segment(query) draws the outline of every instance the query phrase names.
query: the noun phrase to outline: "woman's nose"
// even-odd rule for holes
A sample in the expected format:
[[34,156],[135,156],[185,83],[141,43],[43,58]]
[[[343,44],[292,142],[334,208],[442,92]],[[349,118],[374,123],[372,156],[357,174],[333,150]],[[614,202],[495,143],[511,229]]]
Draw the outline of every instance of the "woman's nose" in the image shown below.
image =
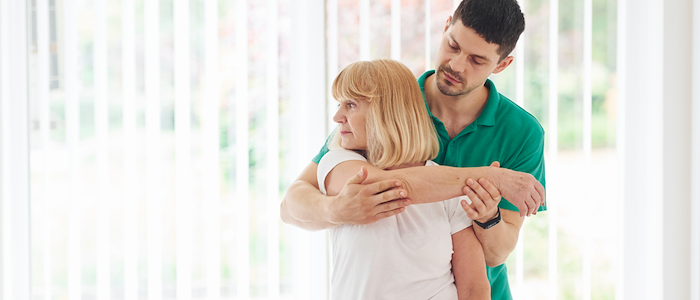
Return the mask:
[[341,109],[338,109],[338,110],[334,116],[333,117],[333,121],[337,123],[343,123],[345,119],[343,113],[342,115]]

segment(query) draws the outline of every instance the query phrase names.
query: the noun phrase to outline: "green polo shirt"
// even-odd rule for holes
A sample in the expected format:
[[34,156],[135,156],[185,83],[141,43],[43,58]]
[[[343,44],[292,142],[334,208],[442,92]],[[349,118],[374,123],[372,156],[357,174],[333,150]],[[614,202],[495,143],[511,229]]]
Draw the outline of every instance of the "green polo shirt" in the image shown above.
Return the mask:
[[[440,149],[439,154],[434,160],[437,164],[458,167],[475,167],[488,166],[494,161],[499,161],[502,168],[531,173],[545,187],[544,144],[544,131],[536,118],[509,99],[498,93],[492,81],[487,80],[485,85],[489,90],[488,102],[479,117],[451,140],[443,123],[428,110],[436,128],[439,139]],[[487,266],[487,272],[491,285],[493,300],[503,300],[512,299],[508,282],[506,264],[491,268]],[[424,73],[418,80],[419,85],[425,100],[425,79],[436,71],[432,70]],[[517,211],[519,210],[504,197],[498,206],[503,209]],[[317,164],[328,150],[325,144],[313,161]],[[546,205],[538,210],[547,210]]]

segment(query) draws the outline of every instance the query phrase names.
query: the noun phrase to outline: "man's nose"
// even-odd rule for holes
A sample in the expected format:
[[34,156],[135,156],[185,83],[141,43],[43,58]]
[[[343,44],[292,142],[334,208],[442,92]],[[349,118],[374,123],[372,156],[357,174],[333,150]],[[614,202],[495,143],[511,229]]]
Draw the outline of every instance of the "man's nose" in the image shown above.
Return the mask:
[[461,55],[452,59],[449,63],[450,67],[454,73],[461,73],[465,71],[466,67],[466,58]]

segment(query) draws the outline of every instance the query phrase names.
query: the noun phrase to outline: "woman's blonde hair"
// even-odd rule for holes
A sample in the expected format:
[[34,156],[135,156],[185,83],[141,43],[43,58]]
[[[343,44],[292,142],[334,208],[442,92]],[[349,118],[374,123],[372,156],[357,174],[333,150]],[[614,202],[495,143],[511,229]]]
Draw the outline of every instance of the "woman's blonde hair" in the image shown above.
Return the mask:
[[[366,120],[367,144],[366,156],[369,162],[375,166],[382,169],[405,164],[422,162],[435,158],[440,150],[434,126],[430,118],[419,87],[413,74],[406,66],[399,62],[391,60],[372,60],[352,63],[341,71],[334,81],[332,87],[333,97],[338,101],[348,100],[352,99],[370,102]],[[331,143],[331,148],[340,146],[339,134],[337,132]]]

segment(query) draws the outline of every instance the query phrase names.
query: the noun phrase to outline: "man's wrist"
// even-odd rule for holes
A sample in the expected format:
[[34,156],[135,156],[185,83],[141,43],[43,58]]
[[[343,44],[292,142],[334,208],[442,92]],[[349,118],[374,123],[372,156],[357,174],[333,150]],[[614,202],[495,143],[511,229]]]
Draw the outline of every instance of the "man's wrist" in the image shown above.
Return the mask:
[[324,196],[322,203],[325,218],[327,222],[332,223],[337,225],[342,223],[342,222],[334,212],[333,207],[333,203],[337,202],[333,200],[337,197],[333,196]]
[[497,213],[495,217],[489,220],[482,222],[474,219],[474,223],[480,227],[484,229],[488,229],[493,227],[501,222],[501,219],[500,208],[497,207]]
[[492,215],[486,216],[482,218],[474,220],[480,223],[485,223],[493,219],[497,218],[500,212],[498,207],[495,208],[497,208]]

